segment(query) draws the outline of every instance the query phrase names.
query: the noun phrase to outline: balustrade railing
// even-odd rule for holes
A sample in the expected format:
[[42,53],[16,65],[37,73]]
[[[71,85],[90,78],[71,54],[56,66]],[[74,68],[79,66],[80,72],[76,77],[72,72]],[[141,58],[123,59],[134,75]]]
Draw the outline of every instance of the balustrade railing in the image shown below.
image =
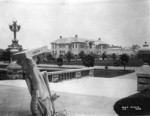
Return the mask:
[[48,77],[50,82],[57,82],[65,80],[67,80],[71,79],[84,77],[89,76],[93,76],[94,74],[94,68],[92,67],[88,68],[84,68],[78,69],[70,69],[62,71],[50,72],[46,72],[48,73]]

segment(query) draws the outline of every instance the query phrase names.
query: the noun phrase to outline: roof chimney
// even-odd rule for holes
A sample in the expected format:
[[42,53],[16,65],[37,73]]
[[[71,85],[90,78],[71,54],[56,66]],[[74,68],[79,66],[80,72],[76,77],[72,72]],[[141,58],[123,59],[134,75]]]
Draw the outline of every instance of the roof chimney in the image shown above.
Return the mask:
[[62,38],[62,36],[59,37]]
[[78,38],[78,35],[75,35],[75,38]]

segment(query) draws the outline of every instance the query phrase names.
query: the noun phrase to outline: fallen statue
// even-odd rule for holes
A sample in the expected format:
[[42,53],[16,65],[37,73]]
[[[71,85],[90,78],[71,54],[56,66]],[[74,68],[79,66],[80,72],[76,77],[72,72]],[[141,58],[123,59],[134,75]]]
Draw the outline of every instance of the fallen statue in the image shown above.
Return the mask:
[[41,47],[43,48],[33,49],[35,50],[26,51],[18,53],[16,53],[13,57],[13,59],[17,60],[17,63],[22,66],[22,68],[24,72],[24,74],[23,74],[27,84],[29,91],[31,95],[31,97],[30,108],[33,116],[65,116],[65,114],[61,113],[62,114],[58,113],[55,112],[54,101],[56,99],[59,97],[57,94],[51,95],[51,93],[48,81],[48,76],[46,71],[45,71],[41,73],[38,68],[37,64],[35,62],[32,58],[34,56],[42,53],[46,51],[47,49],[47,47]]

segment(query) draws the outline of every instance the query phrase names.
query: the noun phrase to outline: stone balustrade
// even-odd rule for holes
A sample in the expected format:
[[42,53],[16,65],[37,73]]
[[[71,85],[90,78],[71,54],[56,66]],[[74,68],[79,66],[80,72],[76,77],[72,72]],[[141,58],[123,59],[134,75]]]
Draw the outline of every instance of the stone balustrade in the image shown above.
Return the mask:
[[48,77],[50,82],[55,82],[71,79],[76,78],[77,79],[83,77],[90,76],[94,76],[94,67],[89,67],[91,68],[87,68],[75,69],[70,69],[61,71],[51,72],[46,72],[48,73]]
[[150,88],[150,66],[149,66],[146,64],[144,64],[140,69],[137,74],[137,89],[138,91],[142,91],[148,88]]

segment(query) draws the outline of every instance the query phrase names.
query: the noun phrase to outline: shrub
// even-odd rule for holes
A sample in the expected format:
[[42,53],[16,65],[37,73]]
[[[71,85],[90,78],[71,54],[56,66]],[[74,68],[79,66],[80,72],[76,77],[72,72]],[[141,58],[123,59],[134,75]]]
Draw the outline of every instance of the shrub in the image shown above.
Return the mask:
[[121,64],[119,60],[114,60],[113,63],[114,66],[120,66]]
[[111,56],[114,61],[117,57],[115,53],[114,52]]
[[81,51],[78,55],[80,59],[82,59],[86,56],[85,55],[84,51]]
[[87,54],[89,55],[85,55],[84,59],[82,59],[82,64],[87,67],[93,67],[95,63],[95,59],[93,55],[91,54]]
[[107,53],[103,53],[102,55],[102,59],[105,60],[105,58],[108,58],[106,54]]
[[55,61],[53,60],[55,59],[52,54],[48,54],[46,57],[46,59],[50,62],[51,60]]
[[63,59],[59,57],[58,59],[57,57],[57,64],[59,67],[63,65]]

